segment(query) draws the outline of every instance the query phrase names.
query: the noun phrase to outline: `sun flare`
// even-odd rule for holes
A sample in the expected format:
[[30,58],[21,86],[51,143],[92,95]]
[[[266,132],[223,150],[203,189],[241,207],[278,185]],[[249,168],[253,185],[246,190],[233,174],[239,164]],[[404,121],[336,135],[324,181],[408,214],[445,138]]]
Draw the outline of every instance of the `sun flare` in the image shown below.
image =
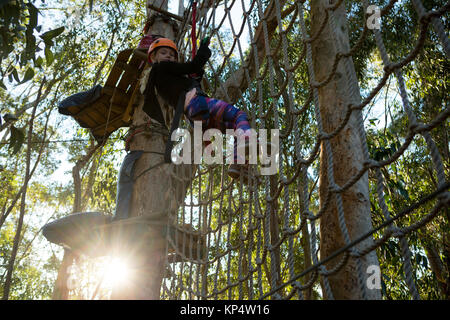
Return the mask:
[[105,286],[112,287],[119,285],[125,282],[129,276],[129,269],[126,263],[123,259],[117,258],[113,258],[105,263],[104,272],[104,276],[103,283]]

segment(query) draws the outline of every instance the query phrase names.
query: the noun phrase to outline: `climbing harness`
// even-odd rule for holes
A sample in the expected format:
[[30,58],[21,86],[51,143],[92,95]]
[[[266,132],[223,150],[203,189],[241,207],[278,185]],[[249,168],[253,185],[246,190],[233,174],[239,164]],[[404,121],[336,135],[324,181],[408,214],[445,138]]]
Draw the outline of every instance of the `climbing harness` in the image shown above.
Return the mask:
[[135,135],[141,134],[146,132],[151,133],[158,133],[167,136],[167,128],[163,125],[159,123],[152,122],[151,118],[147,122],[141,125],[137,126],[130,126],[130,129],[124,139],[125,143],[125,151],[129,152],[130,148],[130,144]]

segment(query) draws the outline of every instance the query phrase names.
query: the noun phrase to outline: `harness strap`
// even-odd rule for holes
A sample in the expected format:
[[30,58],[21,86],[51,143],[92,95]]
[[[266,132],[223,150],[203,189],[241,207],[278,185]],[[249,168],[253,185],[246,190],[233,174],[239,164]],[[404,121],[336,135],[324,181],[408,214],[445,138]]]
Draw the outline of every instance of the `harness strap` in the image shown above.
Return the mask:
[[186,93],[184,90],[180,95],[178,99],[177,105],[175,110],[175,114],[171,124],[171,126],[168,139],[166,144],[166,148],[164,156],[164,160],[167,164],[172,162],[171,157],[171,153],[173,146],[173,141],[171,140],[172,134],[179,126],[179,124],[181,117],[184,111],[184,105],[185,101]]
[[149,117],[157,121],[161,124],[165,126],[165,122],[161,107],[157,98],[156,97],[153,86],[154,86],[154,78],[153,69],[152,69],[149,76],[145,91],[145,97],[144,102],[143,111],[146,112]]
[[191,32],[192,50],[192,59],[194,59],[196,54],[196,41],[197,43],[196,36],[196,21],[197,5],[197,1],[195,0],[193,0],[192,7],[192,27]]

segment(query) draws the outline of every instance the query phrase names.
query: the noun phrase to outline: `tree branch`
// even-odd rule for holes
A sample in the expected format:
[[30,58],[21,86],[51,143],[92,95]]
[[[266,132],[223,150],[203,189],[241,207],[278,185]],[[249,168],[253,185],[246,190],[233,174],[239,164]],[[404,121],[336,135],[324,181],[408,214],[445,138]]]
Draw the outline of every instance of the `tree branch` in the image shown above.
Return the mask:
[[33,129],[34,121],[36,112],[40,99],[42,88],[45,82],[45,77],[39,89],[38,96],[35,104],[33,107],[31,118],[29,125],[27,144],[26,162],[25,177],[25,181],[23,190],[21,198],[21,204],[18,224],[16,233],[14,239],[13,247],[10,259],[7,268],[7,273],[5,283],[4,285],[3,300],[8,300],[9,296],[13,270],[14,270],[14,266],[20,241],[20,237],[22,229],[25,211],[26,191],[27,191],[28,183],[31,177],[30,172],[30,167],[32,147],[31,148]]

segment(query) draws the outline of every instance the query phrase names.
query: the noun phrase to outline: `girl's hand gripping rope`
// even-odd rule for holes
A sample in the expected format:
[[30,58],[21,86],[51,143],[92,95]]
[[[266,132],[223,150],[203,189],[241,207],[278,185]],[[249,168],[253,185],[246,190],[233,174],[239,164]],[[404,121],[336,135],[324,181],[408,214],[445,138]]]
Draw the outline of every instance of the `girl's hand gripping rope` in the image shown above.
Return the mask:
[[[211,51],[208,46],[209,44],[209,37],[206,37],[201,41],[200,46],[194,59],[194,60],[198,60],[202,66],[206,63],[211,56],[212,55]],[[203,69],[201,72],[194,74],[188,75],[192,78],[200,82],[203,76],[204,72]]]

